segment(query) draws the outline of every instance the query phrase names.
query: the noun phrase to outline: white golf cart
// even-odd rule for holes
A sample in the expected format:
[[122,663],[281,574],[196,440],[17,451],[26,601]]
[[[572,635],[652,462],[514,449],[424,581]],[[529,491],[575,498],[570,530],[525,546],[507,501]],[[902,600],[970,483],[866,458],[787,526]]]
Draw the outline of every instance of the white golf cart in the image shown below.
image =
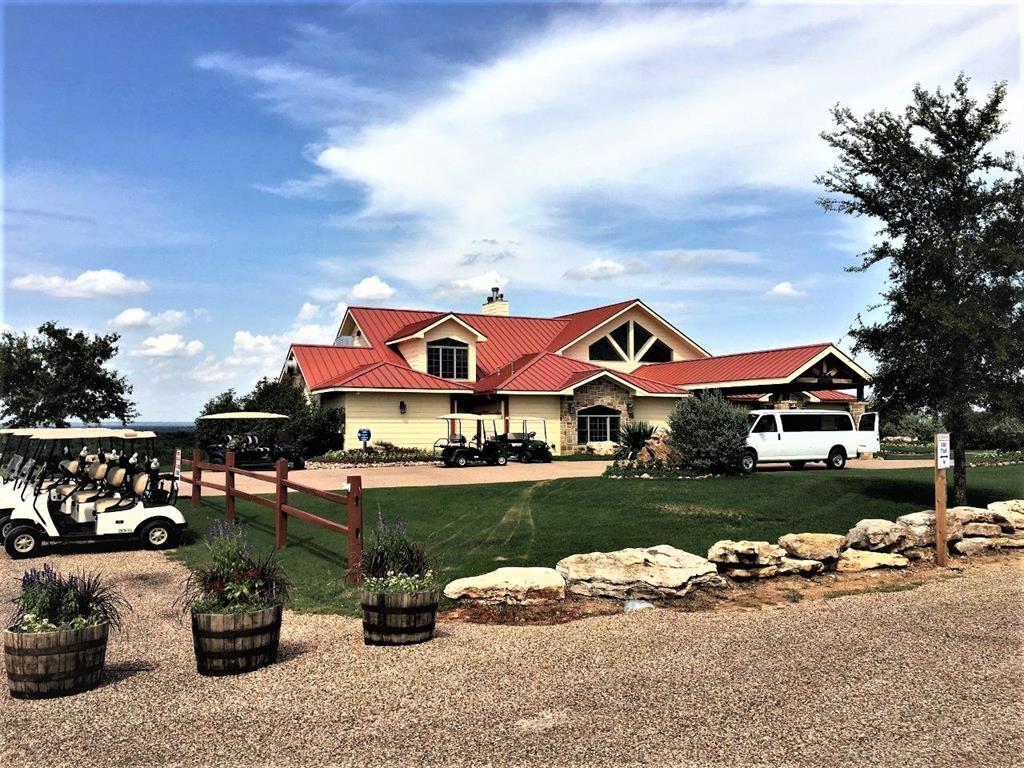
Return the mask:
[[[16,493],[16,502],[10,510],[0,510],[0,527],[6,552],[13,558],[25,558],[37,555],[41,546],[48,542],[92,541],[109,539],[136,540],[150,549],[163,549],[175,546],[187,522],[174,505],[178,490],[178,478],[173,474],[160,474],[157,460],[135,464],[125,452],[137,440],[150,441],[156,435],[128,430],[87,429],[36,429],[30,438],[28,451],[12,490]],[[85,448],[83,459],[67,459],[71,455],[82,455],[77,446]],[[90,456],[89,445],[96,445],[96,453]]]
[[[505,436],[497,434],[497,422],[500,416],[484,414],[452,413],[437,417],[448,424],[447,434],[435,441],[434,452],[446,467],[465,467],[471,464],[485,464],[503,466],[507,464],[509,453]],[[463,432],[463,421],[473,425],[473,437],[467,440]],[[487,427],[490,423],[490,435]]]

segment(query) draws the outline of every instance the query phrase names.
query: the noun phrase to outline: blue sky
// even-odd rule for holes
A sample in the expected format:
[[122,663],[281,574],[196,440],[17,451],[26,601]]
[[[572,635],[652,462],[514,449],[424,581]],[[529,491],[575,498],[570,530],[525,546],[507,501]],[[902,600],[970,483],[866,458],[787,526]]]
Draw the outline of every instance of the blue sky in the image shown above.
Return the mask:
[[7,5],[3,12],[4,239],[0,323],[21,331],[47,320],[124,335],[116,367],[130,375],[144,419],[192,419],[205,398],[232,385],[245,390],[260,374],[276,375],[289,341],[331,341],[339,314],[349,303],[476,310],[491,283],[502,285],[516,314],[550,315],[639,295],[714,354],[844,337],[856,315],[875,300],[884,275],[843,272],[870,240],[874,226],[819,210],[812,180],[832,159],[817,133],[829,127],[828,107],[839,101],[861,110],[905,105],[914,82],[946,86],[962,68],[981,91],[1002,78],[1011,84],[1011,147],[1021,149],[1020,81],[1022,12],[1014,5],[550,5],[151,5]]

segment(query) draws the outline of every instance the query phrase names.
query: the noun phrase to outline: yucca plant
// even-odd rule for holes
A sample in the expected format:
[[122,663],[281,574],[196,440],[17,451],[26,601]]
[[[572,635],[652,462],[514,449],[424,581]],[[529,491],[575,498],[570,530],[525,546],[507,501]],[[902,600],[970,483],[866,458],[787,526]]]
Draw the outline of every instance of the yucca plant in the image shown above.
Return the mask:
[[631,460],[646,446],[647,441],[653,437],[656,428],[646,421],[638,421],[621,426],[616,453],[616,458]]

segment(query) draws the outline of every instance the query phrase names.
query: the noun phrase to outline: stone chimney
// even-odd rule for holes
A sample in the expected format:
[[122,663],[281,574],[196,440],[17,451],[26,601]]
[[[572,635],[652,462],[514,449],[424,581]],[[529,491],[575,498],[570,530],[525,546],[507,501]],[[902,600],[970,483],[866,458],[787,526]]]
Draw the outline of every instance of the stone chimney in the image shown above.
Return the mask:
[[509,303],[499,291],[499,287],[492,287],[491,292],[482,306],[482,313],[485,315],[494,315],[507,316],[510,314],[509,307]]

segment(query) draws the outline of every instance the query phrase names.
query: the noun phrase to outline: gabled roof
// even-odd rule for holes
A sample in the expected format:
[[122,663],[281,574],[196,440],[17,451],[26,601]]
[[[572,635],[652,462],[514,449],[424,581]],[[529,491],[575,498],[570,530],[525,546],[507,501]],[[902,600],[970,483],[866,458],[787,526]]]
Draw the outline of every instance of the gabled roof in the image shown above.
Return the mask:
[[[293,354],[307,386],[311,390],[322,388],[327,382],[339,379],[356,370],[372,364],[382,362],[382,356],[380,348],[346,347],[327,345],[293,344],[289,354]],[[384,352],[391,353],[385,346]]]
[[480,332],[455,313],[449,312],[413,322],[399,329],[387,339],[386,343],[393,344],[422,335],[428,330],[446,321],[450,320],[462,326],[476,335],[478,343],[487,340],[486,336]]
[[688,387],[707,387],[748,382],[769,384],[786,383],[817,360],[829,353],[834,354],[854,371],[866,379],[871,377],[843,352],[829,342],[816,344],[732,354],[707,358],[645,365],[635,371],[638,375],[658,381]]
[[523,356],[476,383],[476,390],[480,392],[559,392],[575,388],[591,380],[606,376],[627,386],[649,394],[684,395],[686,391],[677,387],[608,369],[585,362],[565,357],[549,352],[541,352]]
[[[846,392],[835,390],[820,390],[812,392],[805,392],[811,402],[852,402],[856,400],[856,396]],[[748,393],[728,394],[726,398],[731,401],[742,402],[757,402],[768,399],[770,393],[759,392],[757,393]]]
[[321,384],[319,390],[360,390],[365,389],[428,390],[471,393],[472,389],[470,385],[460,386],[454,382],[410,369],[409,367],[387,362],[378,362],[361,367]]

